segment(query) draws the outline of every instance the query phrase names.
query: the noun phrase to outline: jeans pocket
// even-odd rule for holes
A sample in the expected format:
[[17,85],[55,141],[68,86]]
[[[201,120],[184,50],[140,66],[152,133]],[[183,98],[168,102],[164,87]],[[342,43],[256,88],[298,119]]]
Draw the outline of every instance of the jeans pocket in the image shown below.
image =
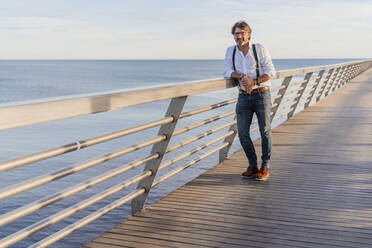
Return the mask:
[[270,94],[270,89],[267,90],[259,93],[260,98],[264,99],[265,98],[269,98],[271,93]]

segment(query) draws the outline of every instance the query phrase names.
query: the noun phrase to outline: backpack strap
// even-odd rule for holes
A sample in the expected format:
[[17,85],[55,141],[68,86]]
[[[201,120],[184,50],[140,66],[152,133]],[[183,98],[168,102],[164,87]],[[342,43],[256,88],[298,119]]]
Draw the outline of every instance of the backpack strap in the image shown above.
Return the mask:
[[256,48],[256,44],[253,44],[252,47],[253,47],[253,51],[256,63],[256,70],[257,80],[260,76],[259,68],[259,64]]

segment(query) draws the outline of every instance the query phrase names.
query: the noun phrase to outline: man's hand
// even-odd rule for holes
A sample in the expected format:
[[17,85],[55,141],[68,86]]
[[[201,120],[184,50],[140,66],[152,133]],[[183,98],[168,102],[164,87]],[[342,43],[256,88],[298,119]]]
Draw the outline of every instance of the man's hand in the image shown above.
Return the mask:
[[253,86],[254,86],[254,80],[251,78],[247,76],[244,76],[243,80],[242,78],[242,83],[244,87],[245,88],[247,93],[251,94]]

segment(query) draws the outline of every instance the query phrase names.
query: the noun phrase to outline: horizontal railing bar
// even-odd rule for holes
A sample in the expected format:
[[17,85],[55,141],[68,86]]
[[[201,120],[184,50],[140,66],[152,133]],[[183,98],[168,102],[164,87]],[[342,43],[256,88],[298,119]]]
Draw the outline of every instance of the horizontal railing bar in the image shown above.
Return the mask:
[[128,180],[125,182],[114,186],[102,192],[92,196],[87,199],[61,211],[50,216],[40,221],[13,234],[2,240],[0,240],[0,244],[6,243],[4,244],[10,245],[15,243],[30,236],[35,233],[51,225],[55,224],[68,217],[108,197],[138,182],[143,179],[152,175],[152,171],[146,171],[141,174]]
[[29,155],[19,158],[2,162],[0,164],[0,172],[2,172],[22,166],[35,162],[43,160],[63,154],[70,152],[75,151],[94,145],[114,139],[128,135],[164,124],[170,123],[174,121],[174,117],[165,117],[165,118],[155,121],[139,125],[138,126],[110,133],[92,138],[65,145],[40,152]]
[[293,110],[295,108],[291,108],[287,111],[282,113],[285,114],[283,115],[287,114]]
[[157,153],[147,157],[133,162],[112,170],[81,183],[73,186],[69,188],[52,195],[36,201],[14,210],[0,216],[0,226],[2,226],[27,215],[56,202],[64,199],[77,193],[87,189],[93,186],[103,182],[118,175],[122,174],[143,164],[147,162],[151,161],[160,157]]
[[[326,86],[327,85],[323,85],[319,88],[319,92],[317,93],[322,93],[324,90]],[[326,82],[327,82],[327,81],[326,80]]]
[[[128,148],[93,159],[79,164],[66,169],[26,181],[16,185],[11,186],[0,191],[0,200],[7,198],[45,184],[58,179],[69,175],[82,170],[99,164],[134,151],[149,145],[165,140],[167,138],[164,136],[159,136],[154,138],[140,144],[135,145]],[[207,119],[204,121],[181,129],[174,132],[174,135],[178,135],[185,132],[190,130],[212,122],[234,114],[236,112],[232,111],[227,113]]]
[[[91,94],[63,97],[59,97],[23,102],[0,104],[0,116],[8,116],[0,119],[0,130],[8,129],[30,125],[79,116],[83,115],[109,111],[137,105],[179,97],[204,93],[234,87],[232,79],[217,79],[215,80],[206,80],[195,82],[189,82],[178,84],[165,85],[160,87],[146,88],[138,90],[133,90],[115,91],[98,94]],[[282,71],[278,71],[272,79],[276,79],[323,70],[356,64],[360,64],[367,61],[359,61],[340,64],[316,67],[301,68],[293,70]]]
[[181,119],[187,117],[204,112],[221,107],[226,106],[230,104],[236,103],[237,101],[237,99],[230,99],[232,100],[225,101],[215,104],[205,107],[190,111],[189,112],[181,113],[179,119]]
[[0,104],[0,116],[8,116],[0,119],[0,130],[9,129],[63,119],[84,115],[121,109],[127,107],[169,99],[184,96],[199,94],[233,87],[233,82],[229,79],[218,79],[216,80],[205,80],[194,82],[179,83],[165,86],[149,88],[150,89],[116,91],[109,93],[78,96],[58,97],[51,99],[42,99],[35,101]]
[[336,68],[349,65],[356,64],[360,64],[368,61],[369,60],[365,60],[361,61],[358,61],[343,63],[338,64],[321,66],[311,67],[301,68],[289,70],[278,71],[273,79],[282,78],[303,74],[305,74],[309,73],[323,70],[327,70]]
[[20,193],[45,184],[80,171],[97,165],[110,160],[153,144],[166,140],[166,135],[162,135],[157,137],[150,139],[139,144],[128,147],[124,149],[120,150],[83,162],[62,170],[44,175],[36,178],[31,179],[9,187],[1,190],[0,193],[0,200]]
[[283,85],[285,86],[282,86],[270,89],[271,93],[272,92],[278,91],[285,88],[287,86]]
[[278,116],[274,118],[273,117],[273,121],[279,119],[283,117],[294,109],[295,108],[291,108],[285,112],[282,113]]
[[306,91],[306,95],[310,93],[312,93],[316,91],[317,87],[315,85],[314,87]]
[[160,165],[158,171],[162,170],[167,167],[189,156],[206,148],[227,137],[235,133],[236,132],[232,130],[217,138],[202,145],[197,147],[192,150],[182,154],[179,156]]
[[289,104],[289,106],[292,106],[300,101],[300,99],[297,99],[299,100],[292,102],[294,103]]
[[[292,105],[292,104],[288,105],[284,105],[280,107],[277,111],[277,113],[281,113],[279,112],[283,110],[286,109]],[[283,102],[281,103],[285,103],[288,102],[292,100],[301,94],[298,94],[298,95],[291,99],[287,99]],[[274,113],[275,112],[271,112],[270,115],[273,115]],[[296,100],[295,104],[297,102]],[[293,109],[292,107],[291,109]],[[275,118],[274,119],[275,121]]]
[[275,100],[282,97],[282,96],[283,95],[279,94],[272,99],[273,100]]
[[291,101],[300,96],[301,94],[300,93],[298,94],[293,96],[282,101],[281,104],[281,105],[285,105],[283,104]]
[[232,121],[227,123],[216,128],[205,132],[187,140],[179,143],[168,148],[165,153],[168,153],[178,149],[187,145],[193,142],[210,135],[221,130],[230,126],[236,123],[238,121],[234,120]]
[[[157,126],[170,123],[175,120],[173,117],[165,117],[165,118],[155,121],[130,128],[99,136],[85,140],[80,141],[44,151],[36,153],[19,158],[7,161],[0,163],[0,172],[2,172],[22,166],[35,162],[43,160],[63,154],[70,152],[75,151],[94,145],[131,134],[151,128]],[[214,104],[210,106],[191,111],[181,114],[179,118],[183,118],[217,108],[230,104],[235,103],[238,99],[233,99],[228,101],[224,101],[220,103]]]
[[70,225],[38,242],[29,247],[31,248],[42,247],[46,247],[56,242],[71,233],[81,228],[102,216],[115,209],[139,196],[147,191],[143,188],[137,190],[123,197],[104,207],[96,211],[84,218]]
[[175,175],[193,165],[205,158],[231,144],[228,142],[224,142],[224,143],[212,150],[206,153],[205,153],[198,158],[191,161],[185,165],[183,166],[178,167],[178,168],[173,170],[162,177],[153,183],[152,186],[153,187]]
[[[282,113],[274,118],[273,117],[273,121],[281,118],[293,110],[295,108],[291,108],[286,111]],[[281,110],[285,109],[286,108],[281,108]],[[279,114],[279,111],[278,112]]]
[[299,85],[305,82],[305,80],[301,80],[303,81],[292,82],[294,83],[290,84],[290,88],[294,87],[295,86]]
[[[165,118],[126,129],[107,134],[65,145],[44,151],[36,153],[19,158],[2,162],[0,164],[0,172],[2,172],[22,166],[35,162],[43,160],[63,154],[70,152],[75,151],[94,145],[131,134],[151,128],[157,126],[170,123],[175,120],[173,117],[165,117]],[[233,100],[226,101],[192,111],[185,113],[181,114],[180,119],[195,114],[200,113],[230,104],[235,103],[238,99],[231,99]]]
[[[298,94],[294,96],[293,96],[290,98],[286,98],[280,102],[280,105],[282,105],[287,102],[292,100],[301,95],[302,94]],[[272,108],[276,107],[278,104],[279,103],[274,103],[276,104],[272,104]],[[277,110],[278,112],[283,108],[281,108]],[[290,95],[289,93],[288,95]],[[273,113],[272,111],[271,113]]]
[[221,119],[235,114],[235,111],[232,111],[216,116],[206,119],[201,122],[176,130],[173,132],[173,136],[179,135],[188,131],[199,127],[210,123]]
[[303,89],[306,87],[300,87],[300,88],[293,90],[287,92],[286,95],[288,96]]
[[[289,101],[294,99],[300,95],[300,94],[297,95],[291,98],[286,98],[280,102],[280,105],[284,105],[282,104],[285,103]],[[278,104],[279,103],[274,103],[273,105],[272,103],[272,108],[276,107]],[[296,91],[298,90],[294,90],[294,91],[287,93],[286,94],[286,95],[290,95],[290,94],[295,92]],[[273,100],[274,100],[281,97],[281,94],[280,96],[273,98]],[[281,109],[276,110],[278,111]]]

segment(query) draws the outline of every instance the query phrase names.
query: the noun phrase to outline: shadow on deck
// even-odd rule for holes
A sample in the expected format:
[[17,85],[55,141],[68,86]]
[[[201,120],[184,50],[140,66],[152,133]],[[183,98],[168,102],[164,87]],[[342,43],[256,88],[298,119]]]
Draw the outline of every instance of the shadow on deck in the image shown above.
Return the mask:
[[[296,115],[273,131],[273,154],[270,179],[265,182],[243,179],[239,176],[248,164],[242,151],[233,154],[225,161],[139,213],[126,220],[85,246],[90,248],[121,247],[371,247],[372,243],[372,92],[372,69],[352,81],[347,85],[311,107]],[[255,146],[260,150],[258,141]]]

